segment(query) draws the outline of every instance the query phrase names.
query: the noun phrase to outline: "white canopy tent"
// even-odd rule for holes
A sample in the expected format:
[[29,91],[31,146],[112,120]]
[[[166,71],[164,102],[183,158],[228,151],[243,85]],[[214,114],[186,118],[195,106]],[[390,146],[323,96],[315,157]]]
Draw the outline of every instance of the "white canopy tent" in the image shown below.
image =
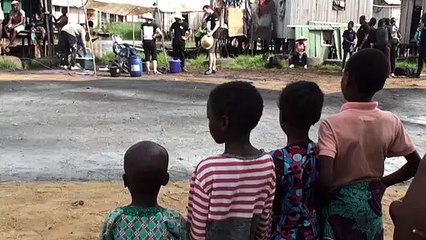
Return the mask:
[[134,16],[138,16],[148,12],[152,12],[154,9],[153,3],[154,5],[155,0],[136,1],[134,0],[84,0],[86,9],[95,9],[103,12],[126,16],[130,15]]
[[204,5],[210,5],[210,0],[199,0],[195,1],[183,0],[158,0],[158,7],[161,12],[167,12],[171,13],[176,12],[201,12]]

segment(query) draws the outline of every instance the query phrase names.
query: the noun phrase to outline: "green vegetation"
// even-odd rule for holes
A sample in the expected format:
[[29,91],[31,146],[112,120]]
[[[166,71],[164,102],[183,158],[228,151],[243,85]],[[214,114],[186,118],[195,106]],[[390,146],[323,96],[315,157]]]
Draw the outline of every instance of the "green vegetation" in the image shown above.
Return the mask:
[[5,70],[15,70],[22,69],[22,65],[17,63],[17,62],[12,61],[7,59],[0,59],[0,69]]
[[[133,38],[133,24],[131,23],[111,23],[106,26],[106,30],[112,35],[117,35],[121,36],[124,40],[132,40]],[[139,24],[135,22],[134,30],[135,28],[135,39],[140,39],[141,37],[141,29]]]
[[109,63],[115,58],[115,54],[113,52],[109,52],[105,54],[104,54],[101,56],[96,56],[96,63],[101,65],[105,65]]
[[342,72],[342,68],[340,64],[337,64],[328,63],[321,65],[314,68],[315,69],[319,71],[330,72]]
[[397,67],[405,69],[406,68],[417,69],[417,62],[413,61],[405,60],[398,60],[396,64],[396,68]]

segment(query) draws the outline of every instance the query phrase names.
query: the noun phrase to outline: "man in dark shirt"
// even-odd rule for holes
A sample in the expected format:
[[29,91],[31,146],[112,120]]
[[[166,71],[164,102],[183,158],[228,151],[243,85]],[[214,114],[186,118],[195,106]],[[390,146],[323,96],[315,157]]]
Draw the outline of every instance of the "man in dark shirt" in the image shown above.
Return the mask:
[[374,47],[376,43],[376,28],[375,28],[377,21],[377,19],[373,17],[374,18],[371,18],[368,24],[369,26],[369,33],[368,42],[368,46],[365,47],[367,48]]
[[141,25],[141,29],[142,41],[144,50],[147,72],[151,73],[150,65],[150,61],[152,61],[153,69],[153,73],[156,74],[160,74],[160,73],[157,68],[157,55],[156,38],[158,37],[162,37],[162,32],[154,22],[153,23],[154,19],[152,13],[148,13],[143,15],[144,20],[146,21]]
[[419,52],[418,61],[418,68],[415,77],[419,79],[422,72],[424,64],[426,61],[426,13],[422,15],[421,24],[421,28],[422,30],[420,36]]
[[354,23],[355,22],[351,21],[348,24],[348,29],[344,31],[343,36],[343,49],[344,51],[342,65],[342,69],[346,68],[345,67],[346,60],[349,53],[349,57],[352,57],[354,51],[355,45],[354,47],[357,38],[356,34],[353,29]]
[[204,74],[208,75],[216,73],[217,69],[216,64],[217,59],[216,56],[216,44],[218,37],[218,33],[217,31],[219,27],[219,15],[213,10],[211,6],[207,5],[206,4],[203,8],[204,14],[205,12],[204,18],[203,18],[206,23],[207,31],[207,35],[209,36],[213,36],[214,40],[213,46],[209,50],[209,69]]
[[188,39],[191,32],[189,27],[187,23],[182,20],[184,20],[183,16],[179,13],[176,13],[174,17],[175,21],[172,25],[170,31],[172,34],[172,39],[173,54],[175,58],[179,58],[181,61],[181,66],[182,72],[186,72],[185,65],[185,41]]
[[360,49],[368,48],[370,47],[368,39],[369,39],[370,28],[368,23],[366,22],[366,18],[364,15],[360,17],[360,22],[361,26],[358,30],[357,33],[357,37],[358,41],[357,44],[357,48]]

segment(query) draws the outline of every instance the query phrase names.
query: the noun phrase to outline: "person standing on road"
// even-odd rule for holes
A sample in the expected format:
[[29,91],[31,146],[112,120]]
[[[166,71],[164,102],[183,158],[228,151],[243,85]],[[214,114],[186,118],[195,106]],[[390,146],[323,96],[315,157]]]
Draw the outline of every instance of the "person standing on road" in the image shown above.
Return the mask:
[[[157,68],[157,54],[156,37],[162,37],[163,35],[159,27],[153,22],[154,20],[152,13],[147,13],[142,16],[146,20],[141,26],[141,33],[142,41],[145,57],[147,72],[155,74],[161,74]],[[153,68],[152,73],[150,66],[150,61],[152,61]]]
[[2,37],[3,25],[4,17],[4,13],[0,4],[0,55],[3,54],[3,41]]
[[348,24],[348,29],[344,31],[343,36],[343,48],[344,52],[342,64],[342,69],[346,68],[345,67],[346,60],[349,53],[349,57],[351,57],[353,55],[356,42],[357,38],[356,34],[353,29],[354,23],[355,22],[351,21]]
[[395,77],[396,60],[397,56],[397,49],[400,42],[401,35],[398,27],[396,24],[396,20],[395,18],[391,18],[391,27],[390,25],[391,31],[391,49],[390,53],[391,63],[391,69],[392,77]]
[[188,39],[191,34],[191,30],[186,22],[184,22],[184,18],[181,13],[177,12],[174,16],[175,20],[170,29],[171,34],[172,32],[172,38],[173,56],[176,58],[180,59],[182,72],[186,72],[185,65],[185,41],[188,40]]
[[207,34],[209,37],[213,36],[214,40],[213,45],[209,50],[209,68],[205,73],[205,75],[209,75],[214,74],[217,72],[217,68],[216,45],[218,37],[218,33],[217,31],[219,28],[219,15],[214,11],[210,5],[205,5],[203,8],[204,13],[205,13],[203,18],[206,23],[207,30]]
[[357,49],[359,50],[370,47],[368,39],[369,39],[370,27],[366,20],[366,18],[364,15],[360,17],[360,21],[359,19],[361,25],[357,32],[357,38],[358,40],[357,45]]
[[421,22],[421,26],[418,28],[421,28],[420,38],[419,45],[418,68],[415,76],[417,78],[420,78],[421,73],[423,69],[424,64],[426,61],[426,30],[425,26],[426,22],[426,13],[422,15]]

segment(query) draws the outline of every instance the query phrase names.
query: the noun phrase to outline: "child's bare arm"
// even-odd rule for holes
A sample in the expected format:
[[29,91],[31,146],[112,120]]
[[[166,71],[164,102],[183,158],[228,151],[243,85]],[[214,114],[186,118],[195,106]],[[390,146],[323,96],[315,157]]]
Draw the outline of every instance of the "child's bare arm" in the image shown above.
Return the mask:
[[331,188],[333,181],[334,175],[333,177],[334,163],[334,158],[329,157],[325,156],[320,156],[319,159],[318,163],[319,175],[319,179],[320,185],[323,190],[328,190]]
[[405,156],[407,163],[397,171],[387,176],[382,178],[382,183],[387,187],[397,184],[410,179],[410,178],[414,177],[418,167],[421,160],[421,158],[417,151],[414,151],[414,152]]

